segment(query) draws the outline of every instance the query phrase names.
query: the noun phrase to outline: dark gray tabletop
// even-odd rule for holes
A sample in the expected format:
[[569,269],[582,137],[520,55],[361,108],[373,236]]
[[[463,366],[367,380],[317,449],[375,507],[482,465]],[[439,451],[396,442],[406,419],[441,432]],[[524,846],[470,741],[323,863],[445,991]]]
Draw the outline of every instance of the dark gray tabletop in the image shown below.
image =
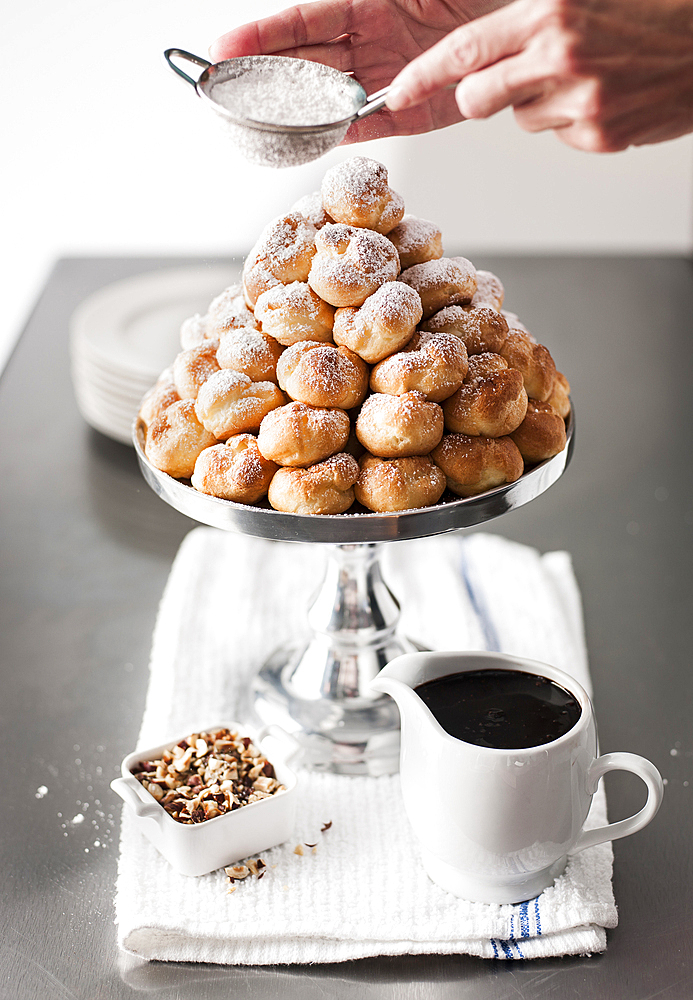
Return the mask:
[[[503,963],[460,956],[374,959],[319,967],[240,968],[135,962],[118,954],[113,915],[120,807],[108,784],[137,738],[146,690],[149,647],[156,609],[175,551],[193,523],[167,506],[144,485],[132,450],[89,429],[78,413],[69,378],[67,331],[70,314],[83,298],[102,285],[134,273],[195,262],[176,259],[74,259],[59,261],[0,382],[1,646],[0,744],[7,767],[0,821],[0,999],[5,1000],[114,1000],[147,991],[161,998],[411,998],[607,998],[687,1000],[693,995],[691,855],[693,832],[693,673],[690,668],[693,639],[693,478],[689,429],[693,424],[693,274],[690,262],[678,258],[475,258],[504,278],[508,306],[520,314],[571,380],[578,417],[575,457],[565,476],[542,497],[492,523],[491,530],[541,548],[570,550],[582,590],[601,749],[635,751],[653,760],[667,780],[664,806],[649,828],[615,844],[614,886],[621,919],[602,956]],[[620,773],[606,778],[611,820],[629,815],[645,796],[637,779]]]

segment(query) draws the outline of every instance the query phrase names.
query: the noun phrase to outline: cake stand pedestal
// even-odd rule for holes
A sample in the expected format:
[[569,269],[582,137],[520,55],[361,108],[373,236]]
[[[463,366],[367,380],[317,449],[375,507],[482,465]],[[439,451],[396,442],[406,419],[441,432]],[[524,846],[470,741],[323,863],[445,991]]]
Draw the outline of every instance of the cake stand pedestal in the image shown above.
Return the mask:
[[339,515],[298,515],[276,511],[267,505],[247,506],[208,496],[156,469],[145,456],[143,427],[135,426],[134,442],[142,473],[149,486],[169,505],[201,523],[272,540],[325,544],[328,553],[325,577],[307,612],[311,638],[302,646],[277,649],[251,682],[239,720],[264,726],[277,725],[291,734],[300,746],[300,764],[312,769],[351,774],[383,774],[397,771],[399,755],[399,712],[390,697],[369,691],[370,682],[391,658],[420,648],[397,633],[400,606],[381,576],[379,557],[382,543],[438,534],[486,522],[539,496],[563,474],[573,452],[574,419],[570,416],[567,427],[567,445],[561,453],[529,470],[516,482],[464,500],[447,493],[435,507],[389,514],[364,511]]

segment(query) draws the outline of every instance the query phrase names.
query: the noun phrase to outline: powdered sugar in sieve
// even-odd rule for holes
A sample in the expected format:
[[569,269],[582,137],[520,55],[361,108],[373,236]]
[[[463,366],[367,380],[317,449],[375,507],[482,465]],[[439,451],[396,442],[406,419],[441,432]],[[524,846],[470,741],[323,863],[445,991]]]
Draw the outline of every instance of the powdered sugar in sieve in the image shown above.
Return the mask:
[[[289,167],[314,160],[341,142],[352,122],[382,107],[385,99],[385,90],[368,98],[360,84],[352,77],[323,64],[280,56],[242,56],[213,65],[198,57],[179,49],[169,49],[165,54],[167,61],[177,74],[189,82],[221,120],[223,126],[242,154],[253,162],[272,167]],[[171,60],[172,55],[187,59],[205,68],[198,80],[194,81]]]

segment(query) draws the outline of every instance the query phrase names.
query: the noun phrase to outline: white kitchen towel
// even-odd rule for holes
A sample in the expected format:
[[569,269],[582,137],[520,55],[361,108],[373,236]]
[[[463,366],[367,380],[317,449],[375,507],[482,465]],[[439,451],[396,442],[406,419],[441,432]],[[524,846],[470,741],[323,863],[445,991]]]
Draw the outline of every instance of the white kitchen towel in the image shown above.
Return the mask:
[[[600,952],[606,948],[606,929],[617,924],[611,881],[612,850],[606,843],[571,858],[564,874],[536,899],[518,905],[486,905],[458,899],[433,884],[425,874],[402,805],[398,776],[353,777],[303,772],[295,838],[263,854],[268,873],[262,880],[246,879],[230,894],[223,870],[196,879],[178,875],[139,832],[127,807],[123,812],[116,904],[119,944],[128,952],[149,959],[241,964],[326,963],[377,955],[462,953],[491,958],[516,959]],[[178,552],[162,599],[153,640],[150,685],[138,746],[147,747],[235,716],[238,697],[248,678],[275,648],[304,634],[308,601],[322,578],[324,555],[321,546],[271,542],[203,527],[192,530]],[[453,534],[384,545],[383,574],[403,606],[401,630],[430,649],[494,649],[550,663],[571,674],[590,690],[579,593],[567,552],[540,553],[491,534]],[[588,826],[606,823],[606,798],[601,787],[593,799]],[[317,848],[294,854],[295,845],[317,843]]]

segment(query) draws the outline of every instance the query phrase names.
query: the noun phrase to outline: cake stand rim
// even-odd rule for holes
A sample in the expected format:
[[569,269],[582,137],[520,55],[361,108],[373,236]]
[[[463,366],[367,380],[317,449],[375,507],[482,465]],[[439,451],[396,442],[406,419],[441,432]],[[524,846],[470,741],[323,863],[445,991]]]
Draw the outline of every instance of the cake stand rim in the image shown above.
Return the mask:
[[536,465],[513,483],[505,484],[477,496],[455,499],[429,507],[396,512],[313,515],[287,513],[264,507],[245,505],[200,493],[182,481],[175,479],[153,466],[144,453],[142,421],[138,418],[133,423],[132,438],[140,468],[146,482],[157,495],[175,509],[201,524],[272,540],[332,544],[365,544],[425,537],[484,523],[529,502],[542,494],[561,477],[573,456],[575,433],[575,416],[572,406],[566,425],[566,446],[558,454]]

